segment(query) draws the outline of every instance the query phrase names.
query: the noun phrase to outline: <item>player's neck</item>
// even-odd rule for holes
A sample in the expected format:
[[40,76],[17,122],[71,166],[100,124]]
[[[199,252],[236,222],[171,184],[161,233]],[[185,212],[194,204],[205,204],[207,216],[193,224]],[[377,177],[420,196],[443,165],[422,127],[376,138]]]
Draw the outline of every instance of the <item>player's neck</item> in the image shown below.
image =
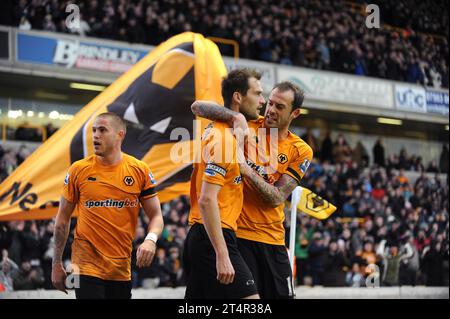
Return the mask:
[[279,141],[282,141],[287,139],[289,132],[287,127],[283,128],[280,128],[278,131],[278,137]]
[[97,156],[97,157],[101,164],[105,165],[106,166],[110,166],[117,165],[122,159],[122,153],[119,149],[119,151],[113,152],[105,156]]
[[[283,140],[287,139],[289,132],[287,127],[285,128],[278,128],[278,141],[285,141]],[[266,128],[267,130],[267,134],[270,134],[270,128]]]
[[[286,140],[289,134],[289,126],[284,126],[286,127],[276,128],[278,131],[278,141],[282,141]],[[267,131],[265,133],[270,135],[270,129],[272,129],[268,127],[263,124],[263,127],[265,127]]]
[[229,110],[230,108],[230,110],[235,112],[240,113],[240,109],[239,104],[233,103],[231,103]]

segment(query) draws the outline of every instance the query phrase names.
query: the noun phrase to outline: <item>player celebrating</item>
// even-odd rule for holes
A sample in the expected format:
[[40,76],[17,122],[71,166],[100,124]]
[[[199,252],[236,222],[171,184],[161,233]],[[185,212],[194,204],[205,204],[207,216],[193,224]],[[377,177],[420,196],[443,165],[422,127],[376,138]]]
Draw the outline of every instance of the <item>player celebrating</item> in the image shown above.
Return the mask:
[[[269,167],[270,163],[262,163],[256,156],[249,157],[246,151],[247,165],[241,165],[241,172],[244,177],[244,200],[242,213],[239,218],[237,234],[239,249],[243,257],[255,278],[260,296],[265,299],[282,298],[294,298],[294,293],[291,268],[285,244],[284,215],[284,202],[291,192],[298,186],[312,159],[313,153],[311,147],[289,130],[290,123],[300,115],[300,108],[303,102],[304,94],[298,87],[290,82],[281,82],[274,87],[269,96],[264,117],[260,117],[254,121],[249,121],[250,134],[255,134],[259,128],[278,128],[277,168]],[[192,110],[196,115],[219,121],[233,122],[235,126],[246,129],[246,125],[236,113],[208,101],[196,101],[192,106]],[[247,140],[270,145],[270,134],[266,134],[267,138],[260,140],[257,135],[249,136]]]
[[[189,216],[190,229],[185,242],[184,258],[187,277],[187,284],[185,297],[189,299],[220,298],[259,298],[252,274],[239,253],[236,240],[237,220],[242,211],[243,190],[235,140],[229,126],[223,122],[214,122],[207,127],[202,137],[201,148],[204,155],[199,163],[195,163],[191,181],[191,208]],[[259,111],[264,103],[260,81],[260,74],[248,69],[231,71],[222,83],[222,93],[226,107],[243,114],[249,119],[258,119]],[[227,161],[222,157],[231,155],[231,160]],[[223,156],[219,155],[220,150]]]

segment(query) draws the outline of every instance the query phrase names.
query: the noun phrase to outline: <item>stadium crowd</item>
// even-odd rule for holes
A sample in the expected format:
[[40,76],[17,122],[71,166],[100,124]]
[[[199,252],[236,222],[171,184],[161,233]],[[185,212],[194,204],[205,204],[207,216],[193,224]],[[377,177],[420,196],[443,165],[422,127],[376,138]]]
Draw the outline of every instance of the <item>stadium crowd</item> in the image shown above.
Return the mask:
[[[366,28],[364,12],[345,1],[334,1],[280,0],[276,4],[268,0],[233,0],[229,1],[209,0],[190,1],[178,0],[137,0],[133,1],[119,0],[68,1],[48,0],[22,0],[8,5],[3,23],[21,28],[73,33],[136,43],[156,45],[176,34],[186,31],[193,31],[205,35],[235,40],[239,43],[240,57],[283,64],[335,71],[448,88],[448,2],[409,0],[394,1],[380,0],[373,2],[379,5],[382,28]],[[80,14],[80,27],[68,29],[66,7],[70,3],[78,4]],[[223,54],[232,55],[232,47],[219,45]],[[365,5],[360,0],[353,4]]]
[[[374,161],[370,164],[367,153],[359,142],[352,150],[340,134],[334,143],[328,136],[317,146],[315,159],[303,181],[304,185],[336,205],[339,211],[323,222],[303,214],[299,215],[297,228],[296,257],[296,284],[302,285],[345,286],[365,286],[365,280],[373,272],[373,263],[379,267],[381,275],[380,281],[382,286],[411,285],[448,286],[449,248],[448,179],[448,149],[445,144],[438,164],[429,165],[426,171],[423,165],[417,165],[417,156],[409,156],[404,149],[399,155],[390,155],[386,158],[381,140],[377,141],[372,149]],[[2,256],[0,262],[0,291],[43,288],[52,289],[50,277],[53,251],[53,220],[37,221],[13,221],[0,223],[0,249]],[[165,227],[151,267],[142,269],[135,267],[135,248],[132,261],[132,277],[133,287],[175,287],[184,285],[182,256],[183,244],[187,231],[187,220],[189,209],[189,198],[183,196],[162,205]],[[26,146],[20,148],[18,152],[3,149],[0,144],[0,183],[30,154]],[[141,213],[136,232],[134,248],[138,247],[145,237],[148,221],[145,215]],[[76,221],[73,218],[69,239],[63,256],[68,266]],[[404,171],[416,170],[422,173],[414,182],[409,180]],[[447,173],[447,179],[431,178],[424,171]],[[303,138],[307,140],[312,138],[307,133]],[[288,217],[285,226],[290,227]]]

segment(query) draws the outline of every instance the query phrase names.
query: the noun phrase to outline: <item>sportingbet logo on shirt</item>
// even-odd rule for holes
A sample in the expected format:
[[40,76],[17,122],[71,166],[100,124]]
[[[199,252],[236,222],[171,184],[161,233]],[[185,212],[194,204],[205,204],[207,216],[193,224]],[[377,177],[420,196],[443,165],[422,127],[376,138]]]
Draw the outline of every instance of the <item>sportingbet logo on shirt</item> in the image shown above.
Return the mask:
[[134,200],[134,201],[127,199],[123,200],[119,200],[108,199],[100,201],[90,200],[89,200],[85,202],[85,207],[89,208],[106,207],[110,208],[112,207],[121,209],[125,207],[137,207],[138,205],[138,200]]
[[267,173],[267,168],[266,166],[258,165],[250,160],[248,158],[247,160],[247,164],[259,175],[268,183],[270,184],[274,184],[275,182],[275,177]]

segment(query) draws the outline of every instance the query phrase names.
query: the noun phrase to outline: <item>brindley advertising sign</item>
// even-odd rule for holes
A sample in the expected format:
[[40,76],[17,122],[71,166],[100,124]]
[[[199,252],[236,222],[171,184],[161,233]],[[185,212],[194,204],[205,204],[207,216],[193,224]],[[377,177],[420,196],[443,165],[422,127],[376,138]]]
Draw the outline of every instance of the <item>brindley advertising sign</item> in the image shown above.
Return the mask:
[[62,38],[56,38],[48,36],[40,36],[21,33],[17,33],[17,49],[16,58],[17,62],[34,63],[56,66],[61,66],[66,68],[85,69],[108,72],[121,73],[126,71],[149,52],[145,50],[130,49],[125,47],[99,44],[87,41],[81,41]]

